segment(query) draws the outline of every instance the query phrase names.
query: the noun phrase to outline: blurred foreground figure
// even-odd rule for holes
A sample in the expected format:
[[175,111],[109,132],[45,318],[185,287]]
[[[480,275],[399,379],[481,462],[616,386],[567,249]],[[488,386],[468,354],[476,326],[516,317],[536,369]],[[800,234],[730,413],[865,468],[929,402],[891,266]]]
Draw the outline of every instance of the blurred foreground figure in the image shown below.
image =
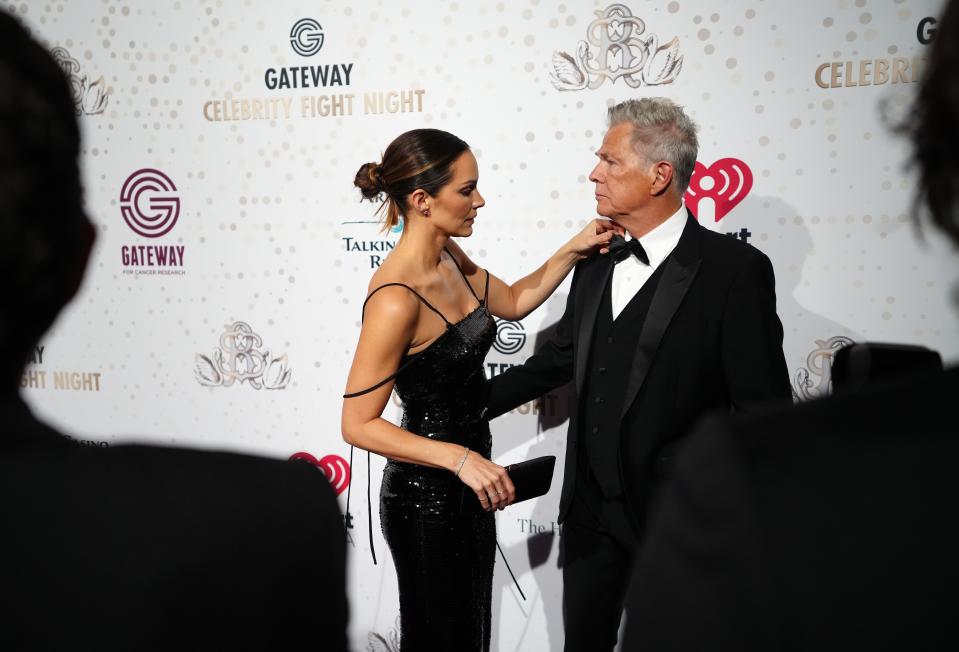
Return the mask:
[[[662,491],[632,583],[623,650],[677,650],[959,650],[956,591],[959,586],[959,514],[954,503],[959,491],[958,368],[889,380],[789,409],[776,409],[742,418],[714,418],[703,423],[681,451]],[[939,23],[939,35],[906,131],[911,137],[920,178],[917,208],[929,210],[933,223],[959,244],[959,121],[959,4],[952,2]]]
[[311,467],[242,455],[126,445],[104,450],[78,446],[34,417],[17,393],[28,354],[80,285],[93,240],[93,228],[83,212],[78,164],[79,133],[67,80],[49,54],[11,17],[0,11],[0,275],[5,281],[0,327],[0,649],[101,650],[276,649],[346,650],[345,539],[335,498],[323,474]]

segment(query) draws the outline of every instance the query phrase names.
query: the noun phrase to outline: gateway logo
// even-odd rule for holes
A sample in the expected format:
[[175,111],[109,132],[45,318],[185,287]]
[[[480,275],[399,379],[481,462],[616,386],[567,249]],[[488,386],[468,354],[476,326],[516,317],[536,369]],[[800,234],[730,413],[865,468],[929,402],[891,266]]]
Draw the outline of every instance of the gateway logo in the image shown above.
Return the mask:
[[123,184],[120,196],[120,210],[128,226],[137,234],[149,238],[161,237],[173,229],[178,219],[180,211],[180,200],[176,193],[177,189],[172,180],[160,170],[145,168],[132,173]]
[[322,48],[324,41],[324,36],[321,25],[314,19],[310,18],[302,18],[295,23],[292,28],[290,34],[290,41],[292,49],[298,54],[305,57],[313,56]]
[[[272,90],[319,88],[351,85],[350,77],[354,64],[341,64],[335,63],[322,65],[275,67],[267,68],[264,74],[264,81],[267,89]],[[315,56],[323,46],[325,39],[321,25],[314,18],[302,18],[293,25],[289,37],[290,44],[295,53],[303,57]],[[353,94],[341,94],[334,96],[328,96],[325,101],[329,103],[338,102],[338,115],[352,115]],[[301,114],[305,117],[311,113],[307,104],[301,106]],[[314,108],[311,118],[317,114]],[[230,111],[234,117],[237,111]],[[255,112],[251,108],[250,117]],[[329,111],[321,113],[328,116]],[[313,98],[314,105],[318,99]],[[310,98],[300,98],[308,101]],[[285,117],[289,118],[288,111]]]
[[526,343],[527,336],[523,325],[519,322],[496,319],[496,325],[497,329],[493,346],[496,351],[504,355],[511,355],[520,351]]
[[[138,236],[150,239],[160,238],[170,233],[180,217],[181,205],[177,188],[171,178],[162,171],[152,168],[142,168],[129,175],[122,186],[119,198],[120,212],[127,226]],[[121,258],[124,274],[139,276],[144,275],[184,275],[185,245],[158,245],[130,244],[121,247]]]

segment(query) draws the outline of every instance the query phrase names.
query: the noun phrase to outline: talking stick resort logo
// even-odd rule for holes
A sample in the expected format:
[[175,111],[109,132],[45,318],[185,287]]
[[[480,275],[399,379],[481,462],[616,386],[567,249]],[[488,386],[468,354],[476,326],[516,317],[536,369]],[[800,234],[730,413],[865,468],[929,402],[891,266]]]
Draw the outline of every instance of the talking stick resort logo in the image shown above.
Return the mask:
[[[179,219],[181,206],[177,188],[169,176],[157,169],[143,168],[132,173],[123,184],[120,194],[120,212],[127,226],[137,235],[150,241],[154,241],[170,233]],[[136,276],[147,275],[185,275],[184,265],[185,245],[147,244],[139,243],[122,245],[121,250],[123,273]]]
[[[390,114],[399,113],[423,113],[425,90],[414,88],[364,92],[360,98],[357,93],[347,92],[354,83],[354,63],[314,63],[312,58],[319,54],[328,41],[326,32],[319,21],[308,16],[295,22],[286,38],[291,49],[298,56],[310,60],[311,65],[268,66],[263,73],[264,93],[257,97],[234,97],[230,95],[205,101],[201,112],[208,122],[223,122],[261,120],[317,119],[331,117]],[[296,95],[289,94],[274,95],[274,92],[295,91],[307,91]]]
[[[380,238],[362,238],[354,236],[340,236],[346,252],[359,257],[364,263],[368,262],[370,269],[376,269],[381,265],[390,251],[395,247],[398,237],[402,234],[404,226],[403,218],[400,217],[398,223],[388,230],[385,236]],[[380,225],[379,220],[349,220],[340,223],[344,225],[363,224]]]
[[595,13],[597,17],[586,29],[586,40],[580,41],[573,55],[563,51],[555,51],[552,58],[553,72],[549,75],[553,86],[560,91],[596,90],[608,80],[613,84],[620,78],[631,88],[668,84],[674,81],[682,69],[683,56],[679,54],[679,39],[675,37],[660,46],[658,35],[651,33],[644,36],[646,24],[625,5],[615,4]]

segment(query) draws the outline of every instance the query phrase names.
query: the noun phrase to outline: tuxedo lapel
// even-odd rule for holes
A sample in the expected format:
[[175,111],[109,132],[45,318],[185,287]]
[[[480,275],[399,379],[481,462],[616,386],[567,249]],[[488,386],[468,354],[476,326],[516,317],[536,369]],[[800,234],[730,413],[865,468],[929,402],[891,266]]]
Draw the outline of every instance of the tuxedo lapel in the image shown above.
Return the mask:
[[629,376],[620,418],[626,414],[642,388],[662,339],[677,310],[681,304],[698,272],[701,261],[701,227],[691,213],[687,217],[687,222],[679,242],[665,263],[665,269],[653,297],[639,338]]
[[580,307],[581,318],[579,325],[579,332],[577,340],[576,357],[574,366],[575,372],[575,385],[577,393],[581,393],[586,372],[592,336],[605,287],[614,266],[611,257],[607,255],[602,257],[593,268],[593,273],[590,278],[584,278],[580,286],[580,293],[584,294]]

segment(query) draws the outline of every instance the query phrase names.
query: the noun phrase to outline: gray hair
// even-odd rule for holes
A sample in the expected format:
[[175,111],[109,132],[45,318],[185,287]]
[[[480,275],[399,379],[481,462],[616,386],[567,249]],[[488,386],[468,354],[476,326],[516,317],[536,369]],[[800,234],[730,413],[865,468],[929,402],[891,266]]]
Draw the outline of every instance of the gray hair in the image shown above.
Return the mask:
[[697,128],[694,122],[684,113],[683,108],[667,98],[656,97],[626,100],[609,108],[608,117],[610,127],[626,122],[633,126],[633,144],[639,154],[650,163],[657,161],[667,161],[674,167],[674,181],[680,196],[685,193],[693,173],[698,152]]

